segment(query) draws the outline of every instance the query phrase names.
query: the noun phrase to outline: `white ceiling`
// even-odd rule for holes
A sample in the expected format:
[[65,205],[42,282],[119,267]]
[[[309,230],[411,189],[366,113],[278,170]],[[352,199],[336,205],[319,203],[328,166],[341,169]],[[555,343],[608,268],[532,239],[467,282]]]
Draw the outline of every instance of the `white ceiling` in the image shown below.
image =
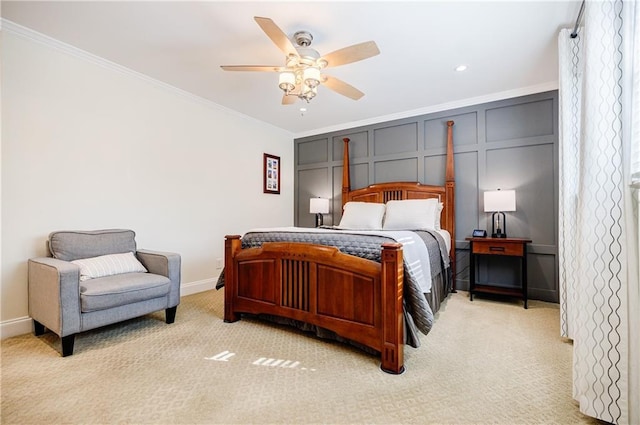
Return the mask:
[[[559,29],[573,27],[580,7],[580,1],[377,1],[321,2],[167,1],[3,1],[1,13],[3,18],[223,106],[289,131],[297,137],[386,119],[399,118],[463,105],[557,88],[557,36]],[[223,72],[219,65],[284,65],[284,55],[253,20],[254,16],[270,17],[289,36],[301,29],[310,31],[314,38],[312,46],[322,54],[368,40],[375,40],[381,52],[378,56],[324,71],[362,90],[366,95],[356,102],[320,86],[318,96],[307,105],[300,101],[291,106],[282,106],[277,73]],[[453,69],[460,64],[468,65],[468,71],[458,73]],[[309,109],[303,116],[298,109],[303,105]]]

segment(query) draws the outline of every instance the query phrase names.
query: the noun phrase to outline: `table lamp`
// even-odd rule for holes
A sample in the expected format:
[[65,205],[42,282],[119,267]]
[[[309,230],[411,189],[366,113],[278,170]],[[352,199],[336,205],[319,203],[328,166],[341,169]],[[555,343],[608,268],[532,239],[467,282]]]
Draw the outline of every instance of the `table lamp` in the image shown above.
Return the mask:
[[327,214],[329,211],[329,199],[323,198],[317,197],[319,198],[310,198],[310,213],[316,215],[316,227],[319,227],[323,225],[323,214]]
[[515,211],[516,209],[516,197],[515,190],[497,190],[484,192],[484,212],[493,212],[492,217],[492,237],[497,238],[507,238],[506,227],[506,218],[504,212]]

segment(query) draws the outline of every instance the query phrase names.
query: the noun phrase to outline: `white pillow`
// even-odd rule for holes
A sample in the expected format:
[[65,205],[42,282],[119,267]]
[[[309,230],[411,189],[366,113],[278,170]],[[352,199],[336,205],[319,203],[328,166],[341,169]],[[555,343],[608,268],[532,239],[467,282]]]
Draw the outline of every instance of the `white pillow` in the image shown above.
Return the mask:
[[381,203],[357,202],[347,202],[344,207],[342,217],[338,228],[352,230],[381,230],[383,225],[383,218],[385,214],[385,205]]
[[434,223],[434,228],[439,231],[442,230],[441,225],[441,214],[443,210],[444,206],[442,202],[439,202],[435,212]]
[[140,272],[147,272],[147,270],[139,261],[131,251],[126,253],[105,255],[91,258],[79,259],[70,262],[80,266],[80,280],[83,281],[90,279],[108,276],[125,273]]
[[387,201],[386,214],[383,227],[383,230],[435,230],[435,219],[438,208],[439,201],[435,198],[428,199],[406,200]]

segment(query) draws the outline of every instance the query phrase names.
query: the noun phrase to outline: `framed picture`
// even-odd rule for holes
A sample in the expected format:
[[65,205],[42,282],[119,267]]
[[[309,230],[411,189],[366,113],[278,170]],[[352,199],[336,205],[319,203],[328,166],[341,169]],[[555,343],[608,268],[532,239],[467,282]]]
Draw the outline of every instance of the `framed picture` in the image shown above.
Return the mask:
[[264,157],[263,158],[264,162],[263,189],[264,193],[276,194],[280,194],[280,157],[264,153]]

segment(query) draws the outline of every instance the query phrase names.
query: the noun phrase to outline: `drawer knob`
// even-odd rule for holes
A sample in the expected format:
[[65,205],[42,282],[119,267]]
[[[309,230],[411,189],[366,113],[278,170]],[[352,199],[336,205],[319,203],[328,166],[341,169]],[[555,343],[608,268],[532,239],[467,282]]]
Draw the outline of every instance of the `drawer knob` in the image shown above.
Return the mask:
[[488,250],[498,252],[504,252],[505,250],[505,248],[503,247],[498,247],[492,246],[488,248],[490,249]]

